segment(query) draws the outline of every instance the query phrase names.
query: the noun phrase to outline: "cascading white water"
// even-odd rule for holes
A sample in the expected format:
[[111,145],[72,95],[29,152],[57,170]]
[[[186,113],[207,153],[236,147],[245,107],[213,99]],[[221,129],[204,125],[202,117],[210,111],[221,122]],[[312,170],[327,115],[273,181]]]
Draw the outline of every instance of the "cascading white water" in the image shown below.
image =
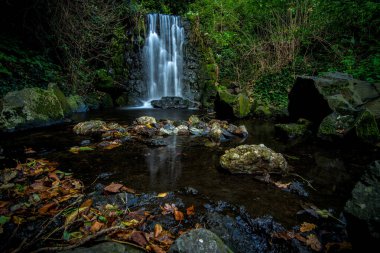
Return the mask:
[[157,14],[148,14],[148,32],[144,48],[144,65],[146,73],[146,81],[148,93],[147,96],[147,100],[159,99],[165,96],[182,96],[183,57],[184,30],[181,24],[180,17],[176,16]]

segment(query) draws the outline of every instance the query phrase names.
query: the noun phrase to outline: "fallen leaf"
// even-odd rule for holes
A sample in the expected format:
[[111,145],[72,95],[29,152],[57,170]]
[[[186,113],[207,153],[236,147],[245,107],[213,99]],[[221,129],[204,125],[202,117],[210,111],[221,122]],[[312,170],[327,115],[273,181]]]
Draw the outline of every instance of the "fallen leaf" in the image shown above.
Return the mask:
[[169,194],[166,192],[162,193],[160,193],[156,196],[159,198],[164,198]]
[[53,173],[49,173],[48,176],[50,178],[54,180],[54,181],[58,181],[59,183],[60,180],[55,172],[51,172]]
[[80,209],[86,208],[86,209],[91,207],[92,203],[93,205],[93,201],[92,199],[88,199],[82,203],[79,209],[82,210]]
[[161,225],[157,223],[156,225],[155,223],[154,232],[154,237],[157,238],[161,233],[163,229]]
[[10,217],[6,216],[0,216],[0,225],[4,225],[6,223],[10,221]]
[[119,190],[124,191],[130,193],[135,194],[136,192],[134,189],[126,187],[127,186],[124,186]]
[[174,213],[175,220],[180,221],[182,221],[184,218],[184,214],[180,211],[176,210]]
[[158,246],[154,244],[150,244],[150,246],[153,250],[154,253],[166,253],[166,251],[162,249]]
[[75,146],[76,147],[72,147],[69,149],[69,153],[70,152],[74,154],[79,154],[79,152],[86,151],[90,151],[94,150],[93,148],[86,146],[81,147]]
[[49,211],[54,208],[57,204],[54,202],[50,202],[52,203],[48,203],[43,206],[38,210],[39,214],[44,215],[49,214]]
[[138,220],[134,219],[127,221],[122,221],[122,224],[127,227],[129,227],[137,225],[140,223]]
[[300,228],[300,232],[306,232],[314,230],[317,226],[314,224],[306,222],[303,222]]
[[0,201],[0,208],[3,208],[9,205],[9,201]]
[[94,233],[98,232],[104,225],[104,224],[97,221],[95,221],[92,225],[90,229],[91,232]]
[[171,204],[165,203],[164,207],[159,207],[163,210],[162,213],[164,215],[174,213],[177,209],[178,208],[174,205],[176,204]]
[[316,236],[312,234],[311,234],[307,236],[306,245],[310,246],[313,250],[318,251],[320,251],[322,248],[322,246],[320,242]]
[[21,217],[17,216],[13,216],[12,219],[14,223],[19,225],[25,222],[25,219]]
[[274,182],[275,186],[276,186],[281,189],[288,189],[288,188],[291,183],[291,182],[288,183]]
[[122,184],[114,183],[112,181],[112,183],[104,188],[105,191],[112,193],[116,193],[120,192],[120,190],[123,186]]
[[148,243],[148,242],[143,232],[139,231],[134,231],[131,236],[130,239],[130,240],[134,242],[140,246],[144,247],[145,249],[145,247]]
[[190,216],[195,214],[195,210],[194,205],[191,206],[186,209],[186,212],[189,217]]

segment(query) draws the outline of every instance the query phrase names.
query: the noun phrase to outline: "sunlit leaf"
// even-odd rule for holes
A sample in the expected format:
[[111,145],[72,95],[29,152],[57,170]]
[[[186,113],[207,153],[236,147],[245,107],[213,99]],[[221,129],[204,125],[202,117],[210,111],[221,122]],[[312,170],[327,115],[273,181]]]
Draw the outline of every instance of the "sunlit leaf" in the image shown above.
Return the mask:
[[184,218],[184,214],[180,211],[176,210],[174,213],[175,220],[180,221],[182,221]]
[[301,233],[302,232],[306,232],[314,230],[317,226],[314,224],[306,222],[303,222],[300,228]]
[[159,198],[164,198],[169,194],[166,192],[162,193],[160,193],[156,196]]
[[195,214],[195,210],[194,205],[191,206],[186,209],[186,213],[189,217],[190,216]]
[[108,222],[107,218],[103,216],[99,216],[98,219],[100,222],[107,223]]
[[277,182],[273,183],[276,184],[274,185],[281,189],[288,189],[288,188],[291,183],[292,182],[286,183]]
[[93,200],[92,199],[88,199],[82,203],[80,207],[80,210],[84,208],[86,209],[90,208],[93,203]]
[[127,227],[138,225],[140,222],[138,220],[134,219],[127,221],[122,221],[122,224]]
[[91,232],[94,233],[98,232],[104,225],[104,223],[101,223],[97,221],[95,221],[92,225],[90,229]]
[[157,238],[161,233],[163,229],[161,225],[157,223],[156,225],[155,223],[154,232],[154,237]]
[[329,211],[325,209],[321,210],[316,210],[316,213],[320,216],[324,218],[327,218],[331,215]]

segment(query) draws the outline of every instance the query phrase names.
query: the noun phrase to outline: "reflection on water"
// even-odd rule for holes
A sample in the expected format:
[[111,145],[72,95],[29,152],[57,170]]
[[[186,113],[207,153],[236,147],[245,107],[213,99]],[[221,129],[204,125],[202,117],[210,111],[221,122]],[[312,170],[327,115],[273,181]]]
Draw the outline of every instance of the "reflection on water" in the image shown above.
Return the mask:
[[182,165],[180,155],[182,152],[182,147],[177,146],[177,136],[172,136],[167,138],[170,145],[164,147],[154,148],[149,151],[149,153],[145,154],[145,159],[149,170],[150,180],[150,187],[154,189],[157,184],[164,185],[169,185],[175,189],[177,185],[177,180],[179,180],[181,176]]

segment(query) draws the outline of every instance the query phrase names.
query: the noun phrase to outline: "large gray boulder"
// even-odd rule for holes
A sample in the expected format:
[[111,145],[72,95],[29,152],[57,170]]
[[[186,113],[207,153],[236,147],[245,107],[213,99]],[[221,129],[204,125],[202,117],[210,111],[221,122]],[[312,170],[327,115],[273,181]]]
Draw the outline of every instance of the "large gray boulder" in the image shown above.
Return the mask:
[[323,138],[339,137],[343,137],[347,135],[354,135],[364,141],[375,141],[380,139],[380,135],[377,123],[380,119],[380,85],[358,80],[349,75],[341,73],[329,73],[321,77],[307,76],[299,76],[296,81],[289,95],[289,115],[294,120],[304,118],[320,124],[318,135]]
[[90,247],[79,247],[71,250],[61,251],[63,253],[92,253],[96,252],[97,253],[142,253],[146,251],[144,251],[132,246],[122,244],[114,242],[103,242]]
[[210,231],[206,229],[200,228],[202,229],[195,229],[188,232],[182,235],[176,239],[174,243],[170,248],[168,252],[171,253],[196,253],[194,252],[201,253],[232,253],[232,250],[227,246],[224,243],[217,235]]
[[379,160],[372,163],[356,185],[352,191],[352,198],[347,201],[344,209],[347,215],[348,213],[349,232],[359,234],[354,238],[361,238],[362,241],[356,242],[359,244],[370,244],[380,240],[380,160]]
[[62,107],[60,100],[56,95],[56,89],[50,89],[46,90],[39,88],[27,88],[17,91],[9,92],[3,97],[0,108],[0,130],[7,131],[12,131],[18,128],[24,128],[34,126],[48,125],[64,119],[65,111]]
[[268,148],[263,144],[258,145],[243,145],[227,150],[224,155],[222,155],[220,159],[220,163],[223,168],[228,170],[232,173],[259,174],[265,175],[274,172],[284,173],[287,172],[287,163],[285,159],[282,154],[275,152],[269,148]]

